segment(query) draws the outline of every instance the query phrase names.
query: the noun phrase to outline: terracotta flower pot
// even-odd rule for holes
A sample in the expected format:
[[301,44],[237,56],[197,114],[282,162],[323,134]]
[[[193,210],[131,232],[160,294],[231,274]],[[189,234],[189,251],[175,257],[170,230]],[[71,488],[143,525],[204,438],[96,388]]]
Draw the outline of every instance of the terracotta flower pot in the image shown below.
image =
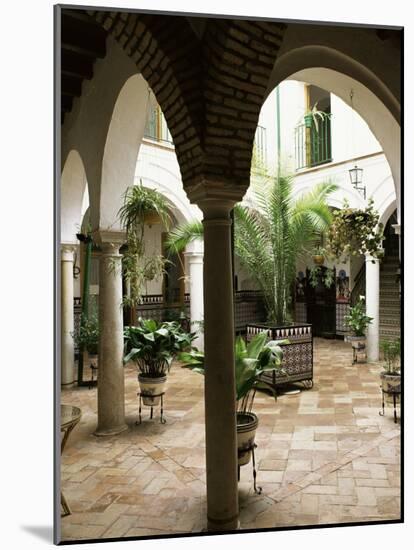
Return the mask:
[[151,406],[155,406],[159,404],[160,400],[160,395],[165,392],[167,376],[159,377],[155,378],[149,377],[139,374],[138,378],[140,389],[141,394],[144,405]]
[[325,259],[323,255],[315,255],[313,256],[313,260],[315,264],[316,265],[323,265]]
[[237,437],[238,459],[238,465],[241,466],[248,464],[250,460],[255,437],[256,430],[258,425],[258,418],[253,412],[237,412]]

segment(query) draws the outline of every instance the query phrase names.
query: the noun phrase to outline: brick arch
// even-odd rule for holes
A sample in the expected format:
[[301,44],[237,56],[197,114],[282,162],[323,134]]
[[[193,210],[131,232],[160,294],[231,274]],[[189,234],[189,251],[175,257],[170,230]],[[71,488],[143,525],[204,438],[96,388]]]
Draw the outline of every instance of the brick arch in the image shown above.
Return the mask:
[[202,36],[196,34],[185,17],[102,11],[88,11],[118,42],[150,85],[162,109],[174,142],[184,185],[190,196],[198,197],[217,186],[245,188],[249,185],[252,148],[260,110],[264,101],[269,78],[281,44],[286,24],[272,22],[223,19],[207,19]]
[[265,98],[269,79],[283,39],[286,24],[264,21],[255,21],[222,19],[209,21],[205,35],[205,57],[207,74],[204,93],[206,116],[205,151],[205,171],[213,177],[217,176],[232,183],[245,187],[249,186],[252,149],[260,111]]
[[204,107],[200,88],[202,67],[200,63],[201,55],[200,44],[191,28],[184,17],[154,15],[120,12],[96,11],[88,11],[89,15],[101,24],[107,32],[112,35],[135,64],[152,89],[163,112],[173,139],[184,185],[196,178],[202,173],[202,136]]

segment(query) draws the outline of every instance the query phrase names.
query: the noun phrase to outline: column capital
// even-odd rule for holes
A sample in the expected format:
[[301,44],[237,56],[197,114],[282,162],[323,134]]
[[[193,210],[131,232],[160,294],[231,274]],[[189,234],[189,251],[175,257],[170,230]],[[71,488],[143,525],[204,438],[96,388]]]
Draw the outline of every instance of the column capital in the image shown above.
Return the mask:
[[379,264],[380,262],[380,258],[374,256],[368,253],[366,253],[365,256],[365,261],[368,263],[372,263]]
[[397,235],[401,235],[401,225],[399,224],[393,224],[392,226],[394,230],[394,233]]
[[238,185],[233,182],[224,179],[220,180],[212,180],[208,178],[202,177],[195,182],[185,188],[186,193],[189,198],[190,202],[195,203],[203,211],[205,218],[225,217],[230,212],[236,203],[241,201],[248,188],[243,185]]
[[77,245],[73,243],[61,243],[61,261],[65,261],[72,262],[74,261],[74,256],[73,258],[74,253],[77,249]]
[[187,246],[184,255],[190,259],[203,258],[204,254],[204,243],[203,239],[199,238],[192,240]]
[[97,230],[93,232],[93,237],[96,242],[100,245],[103,254],[108,255],[119,255],[119,250],[122,245],[126,242],[126,233],[122,231]]
[[120,247],[122,244],[126,242],[126,231],[116,230],[116,231],[97,229],[99,230],[94,230],[92,234],[95,241],[100,244],[107,243],[118,243]]
[[101,254],[104,256],[108,256],[121,257],[121,255],[119,252],[120,246],[121,248],[122,243],[114,242],[102,242],[101,244],[100,242]]
[[204,253],[202,252],[185,252],[184,255],[188,260],[190,265],[193,264],[203,264],[204,258]]

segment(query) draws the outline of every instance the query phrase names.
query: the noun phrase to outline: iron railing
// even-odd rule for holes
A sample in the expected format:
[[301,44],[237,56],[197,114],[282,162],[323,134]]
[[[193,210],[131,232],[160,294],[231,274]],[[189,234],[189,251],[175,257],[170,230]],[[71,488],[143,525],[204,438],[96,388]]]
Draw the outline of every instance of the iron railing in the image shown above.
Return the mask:
[[332,161],[331,128],[331,114],[322,119],[318,119],[317,127],[313,120],[311,127],[307,128],[305,124],[298,125],[295,129],[295,150],[296,170],[317,166]]
[[266,128],[259,125],[258,124],[255,135],[254,147],[255,157],[256,163],[260,166],[266,166],[267,162],[267,145],[266,132]]

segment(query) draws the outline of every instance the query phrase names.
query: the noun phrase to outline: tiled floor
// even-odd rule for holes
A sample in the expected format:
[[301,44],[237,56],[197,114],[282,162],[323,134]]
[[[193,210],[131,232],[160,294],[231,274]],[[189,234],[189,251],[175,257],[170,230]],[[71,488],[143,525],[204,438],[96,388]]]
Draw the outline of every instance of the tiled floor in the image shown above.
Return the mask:
[[[352,367],[350,346],[340,341],[315,339],[314,356],[315,361],[314,388],[296,395],[282,395],[276,404],[271,396],[261,393],[256,396],[254,409],[260,420],[257,436],[258,484],[264,489],[261,496],[253,492],[251,466],[243,466],[239,488],[241,529],[398,519],[400,515],[400,425],[393,422],[391,409],[387,408],[385,417],[380,417],[379,365],[360,364]],[[81,421],[70,436],[62,460],[62,487],[73,514],[62,519],[62,540],[166,534],[203,531],[206,525],[205,492],[203,377],[176,365],[171,370],[165,402],[166,425],[160,424],[157,416],[151,421],[144,407],[142,425],[135,425],[138,411],[136,372],[126,368],[126,409],[129,431],[114,437],[98,438],[93,435],[96,424],[96,389],[83,388],[62,392],[62,403],[79,405],[83,413]]]

